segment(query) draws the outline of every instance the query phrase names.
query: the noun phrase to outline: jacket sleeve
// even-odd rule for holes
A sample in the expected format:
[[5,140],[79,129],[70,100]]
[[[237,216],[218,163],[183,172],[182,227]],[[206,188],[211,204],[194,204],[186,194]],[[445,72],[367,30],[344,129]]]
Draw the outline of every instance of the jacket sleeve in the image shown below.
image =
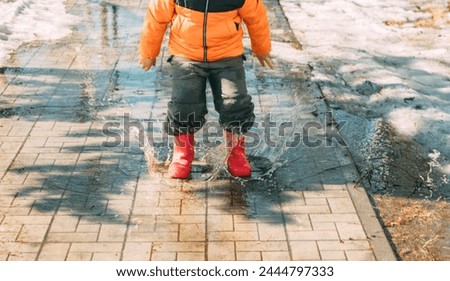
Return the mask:
[[270,29],[267,17],[267,13],[266,8],[262,0],[246,0],[243,6],[239,9],[239,13],[246,25],[248,30],[251,41],[251,47],[253,51],[257,55],[265,55],[269,53],[271,49]]
[[150,0],[148,6],[146,16],[142,28],[140,39],[140,43],[139,50],[142,57],[149,58],[155,58],[158,56],[167,26],[171,21],[174,14],[175,9],[175,5],[173,0]]

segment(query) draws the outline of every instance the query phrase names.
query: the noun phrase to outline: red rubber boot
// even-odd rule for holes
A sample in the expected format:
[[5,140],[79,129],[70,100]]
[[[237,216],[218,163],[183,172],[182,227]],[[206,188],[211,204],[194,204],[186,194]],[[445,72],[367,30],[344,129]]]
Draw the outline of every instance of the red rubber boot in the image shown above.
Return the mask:
[[174,137],[174,150],[173,157],[172,161],[169,166],[168,171],[169,176],[173,178],[184,179],[188,178],[190,174],[191,168],[191,164],[194,158],[194,134],[182,134]]
[[227,146],[230,152],[227,160],[228,170],[232,176],[237,177],[251,177],[251,166],[246,157],[245,150],[245,138],[243,135],[235,134],[231,132],[225,131],[225,137],[227,142]]

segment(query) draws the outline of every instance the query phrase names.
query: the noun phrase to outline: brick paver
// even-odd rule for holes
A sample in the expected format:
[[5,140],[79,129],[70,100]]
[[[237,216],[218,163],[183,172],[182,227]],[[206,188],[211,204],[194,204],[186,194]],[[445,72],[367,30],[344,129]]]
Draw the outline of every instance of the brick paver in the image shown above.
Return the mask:
[[[198,158],[192,180],[184,181],[168,179],[163,164],[150,166],[144,152],[149,152],[124,127],[134,128],[138,136],[144,130],[157,140],[163,137],[158,127],[163,118],[170,91],[170,76],[166,62],[167,53],[163,52],[156,69],[146,73],[138,69],[136,50],[141,23],[145,12],[146,1],[117,0],[106,3],[67,0],[68,12],[84,17],[71,36],[54,42],[39,42],[22,47],[2,68],[0,75],[0,156],[0,260],[151,260],[160,261],[183,260],[387,260],[395,259],[363,189],[351,187],[358,175],[346,148],[334,142],[326,145],[331,136],[327,130],[327,107],[309,76],[307,57],[293,37],[276,1],[267,1],[274,37],[274,59],[278,66],[275,71],[262,70],[249,54],[246,64],[249,89],[255,102],[258,126],[254,132],[258,136],[270,136],[275,147],[266,146],[268,140],[248,149],[255,172],[254,179],[241,181],[229,177],[223,173],[208,181],[204,175],[210,175],[204,159]],[[274,127],[269,135],[264,135],[263,122],[269,113],[273,122],[292,122],[293,127],[284,127],[285,137],[280,134],[280,126]],[[290,129],[311,133],[305,138],[295,139]],[[199,155],[218,156],[209,150],[199,144]],[[258,177],[277,163],[283,163],[269,175]],[[209,121],[217,118],[210,100]],[[299,143],[289,149],[282,145],[285,141]],[[156,152],[167,155],[164,145]]]

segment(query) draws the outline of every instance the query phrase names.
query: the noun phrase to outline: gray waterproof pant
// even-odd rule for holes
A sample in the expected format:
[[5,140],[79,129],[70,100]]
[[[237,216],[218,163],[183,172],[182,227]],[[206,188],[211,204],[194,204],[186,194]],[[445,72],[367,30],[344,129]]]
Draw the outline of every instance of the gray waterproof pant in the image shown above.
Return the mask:
[[193,61],[186,58],[176,56],[170,58],[169,61],[171,63],[173,88],[171,99],[168,103],[168,114],[164,126],[165,131],[170,135],[178,135],[184,133],[194,133],[204,125],[206,121],[205,116],[208,112],[206,102],[206,94],[205,92],[208,81],[212,91],[215,110],[219,113],[219,123],[225,130],[232,131],[236,133],[245,133],[252,127],[255,117],[254,112],[254,105],[251,97],[247,92],[243,62],[243,57],[238,57],[228,58],[214,62],[203,62]]

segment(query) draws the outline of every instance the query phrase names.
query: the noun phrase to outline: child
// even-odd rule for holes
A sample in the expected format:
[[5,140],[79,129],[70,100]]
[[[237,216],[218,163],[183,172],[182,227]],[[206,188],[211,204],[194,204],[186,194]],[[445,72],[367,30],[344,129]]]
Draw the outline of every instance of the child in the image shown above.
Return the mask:
[[171,100],[168,104],[168,116],[163,128],[167,133],[174,136],[174,156],[167,172],[173,178],[185,179],[189,177],[194,156],[194,133],[204,125],[207,112],[205,90],[208,81],[212,89],[215,108],[220,115],[219,121],[224,130],[224,134],[229,152],[227,163],[230,174],[237,177],[251,177],[251,167],[245,155],[244,134],[252,127],[255,117],[253,112],[254,106],[247,92],[243,63],[244,57],[242,22],[246,25],[251,41],[252,50],[262,66],[273,67],[269,54],[271,48],[270,33],[265,7],[262,0],[150,0],[140,39],[140,66],[146,71],[155,65],[167,26],[170,23],[169,45],[171,70],[173,78],[173,89]]

